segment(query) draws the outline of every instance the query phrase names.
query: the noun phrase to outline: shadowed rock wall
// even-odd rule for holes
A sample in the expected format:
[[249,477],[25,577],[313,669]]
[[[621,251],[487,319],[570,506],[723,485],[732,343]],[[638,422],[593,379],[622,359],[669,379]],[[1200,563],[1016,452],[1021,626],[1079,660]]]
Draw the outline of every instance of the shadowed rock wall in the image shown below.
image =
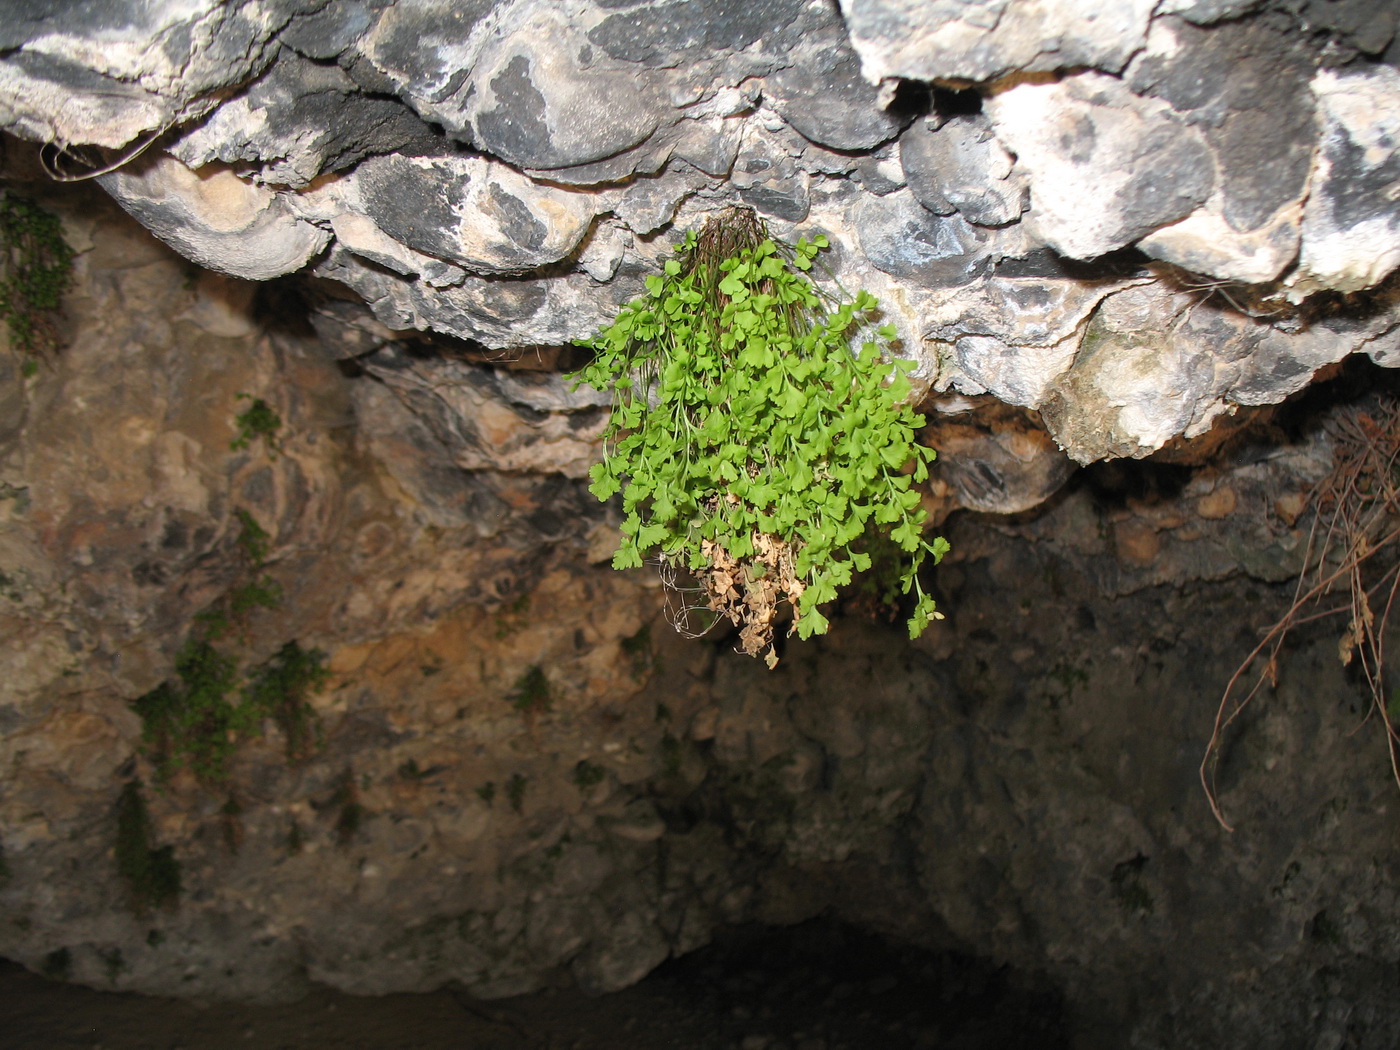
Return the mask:
[[[1331,468],[1331,438],[1316,425],[1247,430],[1202,466],[1083,472],[1030,520],[964,515],[947,521],[955,550],[933,579],[949,618],[913,644],[868,595],[850,594],[829,638],[788,645],[776,672],[733,652],[730,640],[676,637],[652,577],[606,569],[616,525],[577,481],[600,416],[562,389],[548,361],[433,352],[367,326],[297,325],[306,304],[189,267],[98,197],[48,193],[81,256],[61,353],[27,377],[3,354],[7,430],[0,451],[0,661],[0,954],[85,984],[183,996],[288,999],[314,980],[366,994],[460,983],[477,996],[502,996],[568,980],[598,992],[625,986],[733,921],[793,922],[827,909],[911,941],[980,952],[1066,994],[1082,1046],[1393,1045],[1400,1023],[1394,1008],[1394,797],[1380,737],[1363,726],[1366,698],[1336,660],[1336,638],[1317,628],[1286,654],[1277,693],[1260,699],[1228,746],[1219,783],[1235,836],[1213,823],[1195,775],[1224,679],[1285,602],[1307,541],[1303,494]],[[269,532],[264,570],[283,590],[279,608],[254,608],[221,645],[247,669],[291,640],[326,653],[331,679],[312,700],[318,744],[298,762],[272,719],[239,737],[225,780],[161,779],[132,702],[172,676],[180,648],[246,575],[241,513]],[[982,410],[941,426],[939,442],[983,457],[935,476],[930,500],[976,499],[988,476],[1039,460],[1024,421]],[[181,873],[179,900],[151,904],[121,874],[118,831],[124,790],[141,783],[150,812],[148,849],[169,850]],[[234,449],[245,394],[262,397],[282,420],[275,442]]]

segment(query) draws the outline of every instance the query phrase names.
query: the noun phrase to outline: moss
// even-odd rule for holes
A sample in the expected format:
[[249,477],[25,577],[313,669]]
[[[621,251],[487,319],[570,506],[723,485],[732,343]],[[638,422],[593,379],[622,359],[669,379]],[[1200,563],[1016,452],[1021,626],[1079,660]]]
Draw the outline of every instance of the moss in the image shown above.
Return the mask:
[[242,508],[238,508],[234,511],[241,527],[237,544],[251,565],[259,566],[265,562],[268,553],[270,537],[250,512]]
[[369,813],[360,800],[359,793],[353,774],[347,770],[330,801],[330,805],[336,812],[335,832],[339,843],[343,846],[348,845],[360,831]]
[[655,669],[656,662],[653,647],[650,624],[645,624],[634,634],[622,639],[620,644],[623,652],[629,659],[633,676],[638,679],[644,678],[649,671]]
[[573,775],[573,781],[580,791],[588,791],[602,782],[606,775],[605,770],[600,766],[585,759],[576,764]]
[[168,680],[131,703],[143,723],[143,738],[161,780],[167,779],[181,767],[187,766],[202,780],[219,783],[227,777],[227,765],[234,749],[233,735],[243,726],[240,714],[228,699],[236,684],[236,661],[218,652],[206,641],[189,641],[175,658],[178,681]]
[[122,951],[118,946],[107,949],[99,949],[97,954],[103,963],[105,974],[110,984],[115,984],[121,973],[125,972],[130,969],[125,962]]
[[523,811],[523,802],[528,782],[527,778],[519,773],[513,773],[506,785],[506,795],[512,810],[518,814]]
[[494,616],[496,640],[504,640],[524,629],[528,622],[528,614],[530,607],[530,594],[521,594],[508,604],[501,607]]
[[[229,590],[217,603],[195,616],[195,630],[175,658],[176,677],[131,702],[143,721],[143,736],[162,781],[186,765],[206,783],[220,783],[227,778],[228,765],[240,737],[256,730],[264,719],[272,719],[283,732],[287,757],[293,763],[307,759],[320,743],[317,721],[308,696],[322,688],[329,677],[323,652],[303,649],[295,639],[284,644],[272,657],[248,673],[237,704],[232,698],[240,678],[236,661],[213,646],[237,626],[246,629],[249,614],[256,608],[276,609],[283,599],[280,585],[268,575],[258,575]],[[251,569],[260,570],[269,548],[269,535],[247,510],[234,511],[241,527],[237,543]]]
[[60,219],[31,200],[7,193],[0,201],[0,317],[8,326],[12,348],[24,354],[40,355],[56,351],[61,345],[54,319],[63,295],[71,287],[74,252],[64,239]]
[[245,832],[242,820],[243,808],[234,796],[230,795],[220,810],[220,822],[225,845],[231,854],[236,854],[244,838]]
[[1311,935],[1314,940],[1334,947],[1342,944],[1342,932],[1336,921],[1329,916],[1327,910],[1323,909],[1314,916],[1311,922]]
[[552,690],[546,674],[539,665],[531,665],[526,672],[519,677],[509,698],[512,706],[517,711],[528,714],[548,711],[552,702]]
[[476,789],[476,793],[481,800],[489,806],[493,804],[496,793],[496,786],[494,781],[488,781]]
[[348,844],[359,832],[364,822],[367,812],[362,804],[356,800],[344,804],[339,811],[335,827],[337,837],[342,845]]
[[241,392],[237,398],[250,401],[249,407],[235,416],[234,420],[238,433],[229,446],[232,451],[247,450],[253,441],[262,439],[270,457],[275,457],[281,451],[278,435],[283,423],[280,417],[264,400]]
[[131,906],[139,915],[152,908],[176,903],[181,889],[180,866],[173,853],[173,847],[152,848],[149,816],[139,779],[126,783],[118,802],[116,845],[115,850],[118,872],[127,885]]
[[0,499],[13,500],[12,509],[15,514],[26,514],[32,503],[28,485],[17,486],[7,482],[0,482]]
[[680,774],[682,762],[682,746],[680,740],[668,731],[661,739],[662,766],[664,774],[673,778]]
[[280,729],[284,737],[286,757],[294,764],[306,761],[321,743],[318,719],[308,697],[324,686],[331,673],[324,666],[326,655],[318,650],[305,650],[294,640],[284,644],[272,658],[254,670],[244,691],[244,706],[250,709],[250,716],[270,718]]

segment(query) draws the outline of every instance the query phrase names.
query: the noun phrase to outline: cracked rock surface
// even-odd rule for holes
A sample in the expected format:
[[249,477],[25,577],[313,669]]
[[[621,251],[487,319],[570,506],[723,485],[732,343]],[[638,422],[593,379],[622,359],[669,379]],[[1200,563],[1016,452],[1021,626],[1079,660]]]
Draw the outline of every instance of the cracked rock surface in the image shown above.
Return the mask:
[[[1059,3],[762,0],[742,5],[696,0],[417,0],[378,4],[313,0],[202,0],[198,4],[106,4],[101,18],[38,2],[11,23],[0,69],[0,128],[39,144],[60,171],[115,165],[102,185],[156,235],[205,268],[251,280],[304,271],[345,284],[391,329],[423,329],[506,351],[585,339],[635,293],[680,233],[726,205],[755,207],[782,239],[819,229],[831,239],[830,281],[879,294],[928,386],[1048,411],[1056,441],[1075,460],[1146,455],[1242,405],[1279,402],[1320,368],[1360,351],[1387,362],[1382,346],[1400,323],[1386,281],[1400,263],[1400,214],[1393,190],[1400,164],[1400,82],[1392,5],[1245,2]],[[1133,252],[1137,279],[1158,284],[1150,345],[1139,351],[1094,339],[1111,318],[1077,305],[1059,314],[1050,302],[1091,302],[1120,253]],[[1244,348],[1229,377],[1182,382],[1179,363],[1196,359],[1191,332],[1208,314]],[[1006,270],[1039,287],[1054,340],[1006,324]],[[1362,295],[1374,320],[1364,334],[1317,330],[1332,294]],[[1122,411],[1165,392],[1181,403],[1175,410]]]

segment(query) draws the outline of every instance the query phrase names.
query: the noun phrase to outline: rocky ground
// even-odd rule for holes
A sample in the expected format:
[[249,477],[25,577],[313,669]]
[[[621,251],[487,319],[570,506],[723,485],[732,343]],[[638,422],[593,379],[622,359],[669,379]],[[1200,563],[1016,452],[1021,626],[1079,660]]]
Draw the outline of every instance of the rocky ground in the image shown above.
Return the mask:
[[0,963],[0,1049],[9,1050],[297,1050],[330,1046],[342,1050],[824,1050],[941,1048],[945,1050],[1051,1050],[1064,1045],[1059,1003],[1054,995],[1020,986],[1003,973],[966,957],[896,947],[846,926],[820,920],[785,929],[738,927],[707,948],[664,966],[644,982],[622,992],[592,998],[570,987],[486,1003],[450,987],[430,994],[355,997],[320,987],[296,1005],[210,1005],[87,989],[40,977],[10,963]]

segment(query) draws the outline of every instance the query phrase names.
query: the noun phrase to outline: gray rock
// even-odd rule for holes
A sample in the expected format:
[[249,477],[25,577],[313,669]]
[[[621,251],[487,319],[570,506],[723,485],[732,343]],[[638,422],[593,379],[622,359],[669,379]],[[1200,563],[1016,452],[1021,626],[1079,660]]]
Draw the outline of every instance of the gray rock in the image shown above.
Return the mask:
[[855,206],[849,223],[858,231],[861,251],[876,267],[886,273],[919,286],[931,288],[952,288],[972,281],[988,272],[997,253],[998,242],[991,232],[971,225],[959,216],[940,217],[930,213],[906,189],[881,197],[863,198]]
[[1105,297],[1130,282],[1109,280],[1085,281],[1058,279],[1025,280],[997,276],[967,290],[945,308],[953,316],[927,333],[948,349],[959,373],[952,383],[965,394],[991,393],[1005,403],[1037,409],[1076,359],[1087,320]]
[[674,155],[709,175],[716,177],[726,177],[732,168],[739,150],[741,121],[733,118],[713,117],[703,120],[685,120],[678,130],[678,139],[674,148]]
[[209,269],[250,280],[266,280],[301,269],[328,244],[330,233],[299,218],[279,195],[243,180],[226,167],[194,172],[169,155],[142,161],[100,178],[102,186],[129,213],[182,254]]
[[633,148],[647,139],[663,121],[675,119],[670,104],[653,92],[651,79],[637,69],[607,57],[553,4],[538,2],[512,10],[509,27],[503,27],[485,40],[464,84],[459,117],[452,120],[469,128],[472,141],[480,148],[522,168],[553,169],[592,163]]
[[756,45],[782,54],[799,39],[791,29],[808,5],[802,0],[756,0],[738,5],[724,0],[599,0],[598,6],[609,12],[588,34],[588,40],[614,59],[656,67],[670,67],[711,55],[718,50],[741,51]]
[[611,194],[612,210],[633,232],[641,236],[648,236],[672,222],[678,209],[688,197],[702,188],[714,185],[714,180],[687,163],[678,160],[670,164],[660,175],[639,177],[632,180],[622,189]]
[[785,66],[766,80],[764,91],[770,105],[793,127],[812,142],[839,150],[868,150],[898,135],[913,116],[890,111],[882,103],[879,91],[862,78],[859,61],[838,18],[816,30],[806,32],[790,66]]
[[1400,263],[1400,212],[1395,208],[1394,188],[1400,176],[1400,72],[1380,64],[1365,72],[1320,71],[1312,81],[1323,123],[1321,150],[1302,222],[1303,241],[1297,271],[1286,280],[1295,299],[1323,286],[1346,291],[1372,287]]
[[512,273],[534,269],[568,255],[586,234],[597,208],[595,195],[536,183],[510,168],[483,159],[455,156],[421,157],[385,156],[366,161],[346,181],[345,195],[387,234],[411,248],[480,273]]
[[28,3],[6,16],[0,75],[0,127],[38,141],[122,147],[143,135],[198,117],[213,107],[212,95],[261,72],[274,55],[273,37],[293,16],[316,10],[319,0],[254,0],[236,5],[218,0],[198,0],[186,5],[115,2],[86,5]]
[[375,17],[368,5],[360,0],[340,0],[315,11],[294,17],[280,33],[278,39],[284,45],[311,59],[326,61],[335,60],[363,35],[374,23]]
[[802,154],[801,140],[778,124],[779,133],[749,135],[737,157],[729,181],[746,204],[767,215],[788,222],[801,222],[807,217],[810,207],[807,174],[798,166],[798,159]]
[[325,259],[316,265],[314,273],[343,283],[369,302],[378,321],[397,331],[418,328],[476,341],[494,349],[562,345],[589,338],[613,318],[622,303],[642,291],[639,280],[612,280],[601,295],[598,283],[584,272],[556,278],[483,278],[468,276],[455,286],[438,289],[424,283],[406,280],[378,266],[368,265],[334,245]]
[[900,137],[899,152],[903,173],[917,200],[935,214],[946,215],[956,211],[973,224],[997,226],[1019,219],[1025,195],[1025,176],[1013,173],[1013,159],[994,138],[988,121],[982,117],[955,117],[934,131],[925,120],[916,122]]
[[1142,248],[1155,256],[1197,272],[1249,282],[1274,280],[1297,254],[1302,211],[1316,138],[1312,94],[1307,90],[1308,60],[1294,43],[1262,23],[1234,23],[1208,31],[1170,19],[1158,19],[1149,35],[1148,46],[1129,71],[1129,82],[1137,92],[1162,98],[1202,131],[1212,151],[1220,178],[1216,191],[1205,205],[1181,222],[1160,229],[1143,240]]
[[1041,73],[1084,65],[1118,73],[1142,43],[1156,0],[1086,0],[1050,0],[1032,5],[993,0],[842,0],[842,10],[856,51],[861,55],[865,77],[873,83],[892,77],[922,80],[991,80],[1014,71]]
[[885,147],[873,153],[857,158],[856,166],[853,171],[854,177],[864,191],[878,196],[882,196],[904,187],[907,183],[903,170],[897,146],[893,148]]
[[1118,79],[1086,72],[1055,82],[1024,82],[994,96],[986,106],[998,139],[1017,157],[1017,164],[1031,179],[1031,207],[1026,219],[1037,236],[1063,254],[1085,259],[1110,252],[1187,215],[1211,196],[1216,181],[1213,157],[1200,132],[1186,125],[1164,102],[1136,97]]
[[1177,15],[1194,23],[1205,25],[1224,20],[1237,18],[1262,5],[1263,0],[1165,0],[1157,9],[1158,15]]
[[286,53],[263,77],[240,95],[222,104],[204,123],[169,146],[169,152],[194,169],[212,162],[260,165],[260,180],[299,189],[321,173],[346,168],[369,156],[400,151],[418,152],[438,144],[439,136],[406,107],[396,101],[363,96],[349,76],[337,67],[305,61]]
[[466,78],[482,47],[473,33],[496,6],[493,0],[415,0],[411,3],[380,6],[373,27],[363,34],[357,49],[364,59],[360,62],[352,51],[341,59],[350,65],[352,75],[370,90],[401,94],[424,118],[440,122],[449,133],[463,134],[465,126],[458,114]]
[[1143,285],[1119,291],[1105,298],[1088,324],[1073,364],[1040,405],[1041,414],[1057,441],[1082,463],[1106,457],[1147,455],[1162,447],[1170,438],[1185,432],[1202,433],[1224,409],[1221,398],[1238,374],[1238,361],[1250,353],[1266,331],[1248,318],[1209,309],[1196,310],[1196,300],[1156,285]]

